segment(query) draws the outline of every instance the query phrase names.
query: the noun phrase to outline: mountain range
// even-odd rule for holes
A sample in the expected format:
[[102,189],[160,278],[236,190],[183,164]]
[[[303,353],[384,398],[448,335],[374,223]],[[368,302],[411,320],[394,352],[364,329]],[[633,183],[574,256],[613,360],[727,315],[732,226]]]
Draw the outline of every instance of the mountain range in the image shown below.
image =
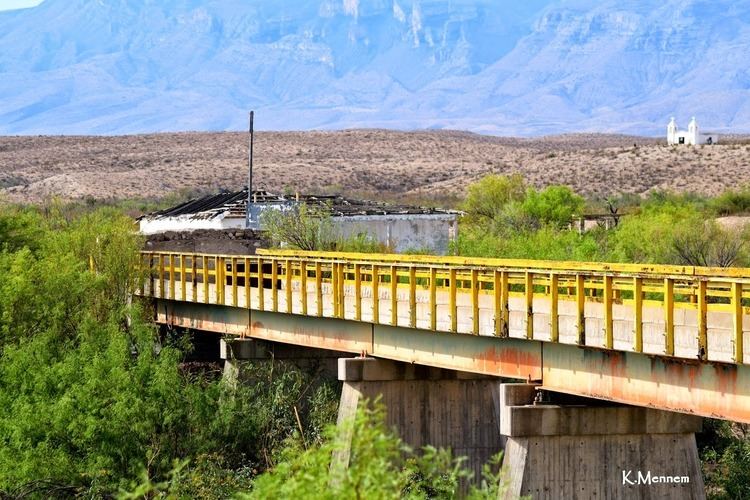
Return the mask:
[[695,114],[702,126],[720,131],[750,132],[750,2],[709,0],[356,0],[46,0],[37,7],[0,12],[0,134],[122,134],[193,130],[240,130],[246,127],[247,111],[255,108],[257,128],[272,130],[364,128],[447,128],[502,135],[535,135],[587,131],[661,135],[671,115],[683,126]]

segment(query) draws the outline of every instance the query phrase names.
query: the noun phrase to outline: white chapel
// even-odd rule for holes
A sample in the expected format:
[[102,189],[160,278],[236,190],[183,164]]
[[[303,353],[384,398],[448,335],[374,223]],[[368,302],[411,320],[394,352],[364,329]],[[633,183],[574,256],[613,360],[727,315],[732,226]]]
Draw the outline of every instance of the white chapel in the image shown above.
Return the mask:
[[714,133],[706,133],[700,132],[695,116],[689,123],[687,131],[679,130],[673,116],[667,127],[667,140],[669,145],[687,144],[688,145],[700,145],[705,144],[709,145],[718,144],[718,135]]

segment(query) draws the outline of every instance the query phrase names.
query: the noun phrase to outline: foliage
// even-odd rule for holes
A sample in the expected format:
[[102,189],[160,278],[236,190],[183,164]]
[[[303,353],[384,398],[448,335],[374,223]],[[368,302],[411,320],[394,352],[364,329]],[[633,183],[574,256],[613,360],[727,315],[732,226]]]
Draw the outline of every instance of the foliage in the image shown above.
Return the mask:
[[348,237],[344,237],[334,223],[328,210],[317,206],[300,203],[282,210],[269,209],[264,211],[261,216],[261,225],[267,233],[272,243],[278,246],[287,245],[295,249],[313,251],[335,251],[373,253],[390,253],[390,249],[365,231]]
[[[247,499],[286,498],[332,499],[339,498],[455,498],[458,494],[461,482],[471,475],[461,467],[461,460],[454,459],[448,451],[429,447],[416,454],[385,427],[384,410],[380,405],[365,405],[357,411],[354,420],[337,427],[329,427],[326,440],[321,447],[302,449],[297,440],[291,440],[283,455],[284,459],[273,469],[259,476],[254,483],[252,491],[243,497]],[[492,472],[478,485],[471,485],[468,498],[497,498],[499,493],[499,473]],[[488,465],[487,473],[493,468]]]
[[723,193],[709,202],[709,206],[718,216],[726,216],[740,214],[746,214],[750,213],[750,185],[746,185],[734,190],[728,190]]
[[460,232],[455,250],[460,255],[484,257],[494,257],[526,259],[581,261],[592,261],[599,260],[602,255],[601,247],[598,240],[600,233],[593,232],[581,235],[576,232],[567,230],[560,230],[547,226],[537,230],[530,230],[508,233],[502,238],[478,228],[464,227]]
[[211,375],[182,370],[185,343],[160,337],[137,303],[131,303],[130,292],[140,279],[136,264],[141,243],[130,220],[107,208],[77,216],[52,208],[44,214],[34,210],[21,210],[12,222],[4,212],[3,248],[0,252],[0,496],[32,495],[41,497],[61,495],[106,496],[132,487],[140,472],[149,491],[167,486],[178,488],[182,496],[205,496],[210,489],[222,498],[230,490],[247,488],[250,478],[275,457],[286,438],[298,428],[294,406],[298,406],[309,444],[317,441],[332,412],[334,390],[292,368],[270,363],[258,366],[254,382],[232,389]]
[[747,242],[743,235],[723,229],[714,221],[710,219],[693,204],[670,202],[661,204],[649,203],[640,213],[623,218],[617,230],[611,234],[611,258],[616,261],[724,267],[741,265],[747,261]]
[[527,188],[521,177],[517,174],[509,177],[498,175],[489,175],[467,187],[467,196],[463,206],[467,214],[466,223],[502,237],[519,232],[528,232],[549,226],[556,229],[562,229],[569,226],[574,215],[582,213],[585,203],[584,199],[575,193],[567,186],[550,186],[538,191],[532,187]]
[[750,449],[750,442],[747,435],[748,426],[719,420],[705,419],[703,431],[697,435],[704,475],[706,479],[708,497],[718,500],[725,500],[739,498],[750,498]]
[[522,177],[518,174],[508,176],[494,175],[486,175],[480,180],[468,186],[465,200],[462,207],[467,214],[468,222],[486,224],[500,220],[507,205],[524,200],[526,193],[526,186]]
[[324,209],[304,203],[300,203],[284,209],[273,209],[265,210],[261,216],[261,226],[266,230],[270,240],[277,245],[285,244],[297,249],[310,251],[319,250],[334,250],[338,237],[329,213]]
[[570,223],[574,215],[581,215],[585,202],[583,198],[575,193],[567,186],[550,186],[540,191],[529,189],[524,200],[521,205],[522,212],[530,218],[536,226],[549,225],[561,229],[566,228]]

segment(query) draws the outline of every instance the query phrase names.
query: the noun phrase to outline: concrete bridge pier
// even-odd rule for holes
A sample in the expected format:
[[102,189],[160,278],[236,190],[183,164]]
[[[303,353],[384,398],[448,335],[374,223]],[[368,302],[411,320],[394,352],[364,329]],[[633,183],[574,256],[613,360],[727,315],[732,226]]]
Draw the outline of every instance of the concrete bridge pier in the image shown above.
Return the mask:
[[500,389],[500,429],[506,440],[503,466],[506,473],[507,488],[505,498],[528,496],[534,499],[582,498],[621,499],[705,499],[705,493],[694,433],[700,431],[702,419],[694,416],[633,406],[616,406],[598,401],[556,395],[560,404],[533,404],[541,396],[534,384],[503,384]]
[[[481,478],[482,466],[494,455],[502,450],[503,439],[499,432],[496,403],[500,379],[461,372],[373,358],[341,358],[338,362],[338,375],[343,384],[338,420],[339,424],[348,418],[352,418],[358,406],[365,400],[372,401],[379,397],[386,408],[386,423],[391,428],[395,428],[400,438],[415,450],[427,445],[451,449],[455,456],[467,457],[466,467],[473,471],[476,477]],[[342,465],[348,464],[348,453],[336,459]]]
[[246,379],[246,369],[249,363],[265,360],[276,360],[290,362],[300,369],[312,374],[320,375],[324,379],[336,380],[337,372],[337,361],[344,353],[336,351],[317,349],[250,338],[231,338],[219,340],[219,356],[224,362],[223,379],[232,386]]

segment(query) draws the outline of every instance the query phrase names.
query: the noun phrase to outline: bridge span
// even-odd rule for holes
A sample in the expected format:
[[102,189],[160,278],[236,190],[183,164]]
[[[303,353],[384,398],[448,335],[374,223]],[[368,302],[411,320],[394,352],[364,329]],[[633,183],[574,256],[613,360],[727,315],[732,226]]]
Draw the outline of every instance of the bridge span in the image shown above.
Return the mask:
[[156,299],[158,322],[224,334],[374,356],[379,358],[533,382],[547,390],[636,405],[750,423],[750,368],[743,362],[750,357],[750,269],[726,269],[693,267],[420,256],[259,250],[254,256],[143,252],[142,259],[149,273],[140,294]]
[[364,399],[383,397],[389,422],[410,446],[447,446],[466,457],[477,475],[490,455],[504,450],[503,466],[508,472],[508,498],[524,495],[540,498],[706,498],[694,434],[701,428],[701,415],[750,423],[750,341],[750,269],[564,262],[397,255],[259,250],[255,256],[162,252],[143,252],[144,282],[138,293],[153,302],[158,323],[221,334],[226,373],[237,373],[246,361],[284,352],[300,360],[315,354],[337,358],[339,379],[343,382],[339,418],[350,416]]

